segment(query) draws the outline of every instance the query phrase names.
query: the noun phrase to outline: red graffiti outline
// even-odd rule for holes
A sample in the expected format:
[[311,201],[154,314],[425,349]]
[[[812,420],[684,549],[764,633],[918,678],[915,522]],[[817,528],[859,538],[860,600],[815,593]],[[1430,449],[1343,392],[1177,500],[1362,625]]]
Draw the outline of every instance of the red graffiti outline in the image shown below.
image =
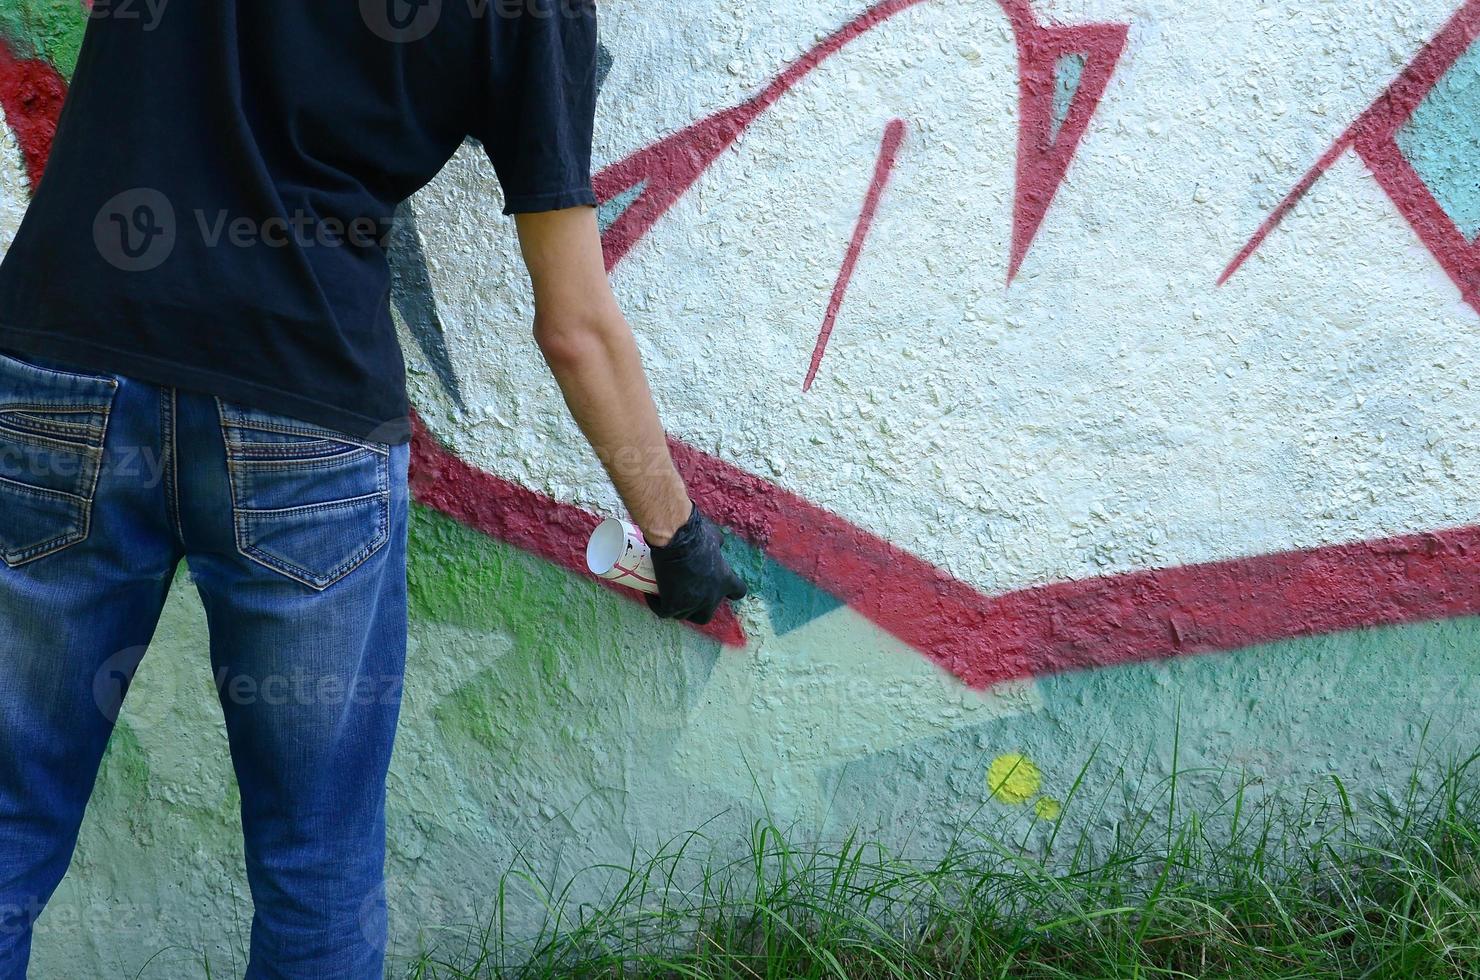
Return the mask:
[[848,44],[904,11],[921,4],[925,0],[885,0],[871,7],[802,56],[753,98],[694,123],[602,170],[593,181],[597,195],[605,203],[646,182],[643,190],[606,232],[604,242],[608,271],[612,270],[733,143],[761,116],[804,79]]
[[[1123,54],[1130,27],[1124,24],[1053,25],[1039,23],[1028,0],[998,0],[1011,24],[1019,54],[1020,121],[1013,236],[1008,281],[1013,281],[1039,232]],[[869,8],[795,62],[753,98],[694,123],[604,169],[594,180],[598,197],[606,203],[641,185],[644,189],[609,228],[604,238],[608,271],[614,269],[715,161],[766,111],[828,59],[856,39],[924,0],[885,0]],[[1083,54],[1087,61],[1067,117],[1055,138],[1052,129],[1056,62],[1066,54]]]
[[22,58],[13,51],[4,38],[0,38],[0,108],[21,149],[32,186],[39,184],[51,147],[66,92],[66,82],[55,68],[44,60]]
[[[785,568],[845,601],[852,609],[974,688],[1076,670],[1244,648],[1265,642],[1350,629],[1480,614],[1480,526],[1060,583],[991,596],[788,490],[674,439],[669,446],[696,502],[717,520],[746,538]],[[484,472],[456,458],[418,424],[414,444],[417,499],[459,521],[583,575],[580,555],[600,518]],[[747,642],[737,621],[727,609],[723,618],[702,631],[730,647]]]
[[895,118],[886,128],[873,177],[864,204],[829,303],[803,386],[803,391],[809,391],[814,382],[860,258],[908,131],[906,121]]
[[[417,501],[493,538],[500,540],[598,583],[625,598],[640,602],[643,596],[616,583],[591,577],[584,561],[585,545],[602,519],[573,505],[563,503],[473,466],[442,446],[419,419],[413,419],[412,464],[412,491]],[[727,646],[743,646],[748,641],[731,608],[724,607],[708,626],[694,628]]]
[[902,549],[761,478],[676,441],[671,446],[695,500],[711,514],[764,549],[770,558],[843,600],[856,611],[973,687],[1082,669],[1243,648],[1263,642],[1351,629],[1480,613],[1480,527],[1469,528],[1052,584],[991,597]]
[[[1069,26],[1039,24],[1027,0],[999,0],[1010,19],[1019,52],[1020,111],[1017,179],[1012,248],[1007,279],[1010,284],[1016,277],[1050,209],[1126,47],[1130,25],[1105,23]],[[1055,68],[1060,57],[1075,54],[1085,55],[1086,60],[1079,86],[1073,96],[1067,117],[1055,137],[1053,129],[1054,92],[1057,84]]]
[[1262,245],[1283,220],[1349,148],[1356,152],[1427,248],[1459,288],[1464,300],[1480,313],[1480,246],[1469,242],[1401,152],[1395,136],[1434,87],[1480,35],[1480,0],[1468,0],[1386,90],[1309,170],[1268,217],[1216,281],[1220,287],[1227,283]]

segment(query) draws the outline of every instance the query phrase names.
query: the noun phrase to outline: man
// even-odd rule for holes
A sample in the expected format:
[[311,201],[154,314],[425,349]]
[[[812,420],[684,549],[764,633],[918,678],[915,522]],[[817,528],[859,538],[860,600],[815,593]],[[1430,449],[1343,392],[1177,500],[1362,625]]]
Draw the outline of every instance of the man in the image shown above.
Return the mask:
[[151,637],[179,560],[186,560],[209,617],[212,659],[240,790],[247,871],[255,906],[248,977],[379,978],[383,956],[384,795],[405,653],[408,420],[404,370],[387,303],[389,274],[383,245],[396,205],[430,180],[470,134],[489,154],[517,224],[536,299],[534,335],[575,417],[655,551],[659,615],[707,622],[719,604],[746,591],[719,554],[719,533],[693,506],[671,461],[634,341],[605,280],[590,173],[597,42],[590,0],[212,0],[142,8],[96,3],[47,171],[0,273],[0,485],[0,978],[25,976],[32,924],[64,873],[121,697]]

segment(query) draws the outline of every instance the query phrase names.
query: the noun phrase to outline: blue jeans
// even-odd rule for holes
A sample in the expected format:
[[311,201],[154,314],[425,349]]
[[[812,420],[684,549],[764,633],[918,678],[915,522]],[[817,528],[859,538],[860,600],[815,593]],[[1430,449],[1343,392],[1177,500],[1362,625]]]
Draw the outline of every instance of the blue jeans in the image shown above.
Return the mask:
[[128,686],[152,636],[179,562],[184,557],[208,615],[211,659],[240,791],[247,874],[255,905],[248,978],[381,978],[384,954],[384,784],[399,710],[406,640],[407,447],[375,444],[201,395],[120,378],[76,372],[43,360],[0,355],[0,875],[0,978],[25,977],[33,922],[65,873],[100,761]]

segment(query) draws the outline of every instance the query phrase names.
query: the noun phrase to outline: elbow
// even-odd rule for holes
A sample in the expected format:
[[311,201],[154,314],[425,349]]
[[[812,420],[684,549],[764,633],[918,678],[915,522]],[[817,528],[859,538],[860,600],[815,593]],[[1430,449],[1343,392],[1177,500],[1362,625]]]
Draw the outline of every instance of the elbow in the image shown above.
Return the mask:
[[555,370],[575,370],[610,359],[616,338],[627,328],[625,323],[608,315],[569,315],[559,316],[537,315],[533,327],[534,340],[546,362]]

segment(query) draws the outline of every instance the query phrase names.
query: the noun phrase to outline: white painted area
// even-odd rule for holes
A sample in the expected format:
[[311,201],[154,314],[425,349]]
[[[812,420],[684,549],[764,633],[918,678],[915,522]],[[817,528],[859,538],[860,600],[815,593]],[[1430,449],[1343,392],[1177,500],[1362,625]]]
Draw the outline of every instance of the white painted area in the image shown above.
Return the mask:
[[[1383,536],[1480,520],[1476,317],[1359,163],[1347,159],[1329,175],[1239,277],[1221,291],[1213,280],[1282,195],[1453,12],[1450,0],[1344,7],[1338,26],[1327,3],[1303,0],[1248,9],[1180,3],[1054,5],[1062,21],[1131,20],[1130,45],[1017,283],[1004,287],[1016,161],[1017,53],[997,5],[926,3],[854,43],[759,121],[633,252],[616,274],[670,430],[692,444],[776,481],[992,593],[1058,580]],[[437,433],[471,461],[556,498],[611,513],[617,501],[564,411],[528,339],[528,296],[487,165],[469,152],[417,201],[449,341],[472,408],[459,418],[427,381],[415,395]],[[746,20],[617,4],[606,24],[618,65],[604,99],[604,146],[627,152],[678,127],[671,91],[696,116],[745,97],[723,78],[734,61],[750,92],[817,36],[819,8],[831,30],[863,8],[833,3]],[[813,391],[800,387],[888,120],[904,117],[912,130]],[[671,55],[660,67],[641,53],[651,48]],[[685,50],[701,68],[671,62]]]
[[13,133],[0,113],[0,256],[9,248],[24,216],[29,198],[29,183],[23,155]]

